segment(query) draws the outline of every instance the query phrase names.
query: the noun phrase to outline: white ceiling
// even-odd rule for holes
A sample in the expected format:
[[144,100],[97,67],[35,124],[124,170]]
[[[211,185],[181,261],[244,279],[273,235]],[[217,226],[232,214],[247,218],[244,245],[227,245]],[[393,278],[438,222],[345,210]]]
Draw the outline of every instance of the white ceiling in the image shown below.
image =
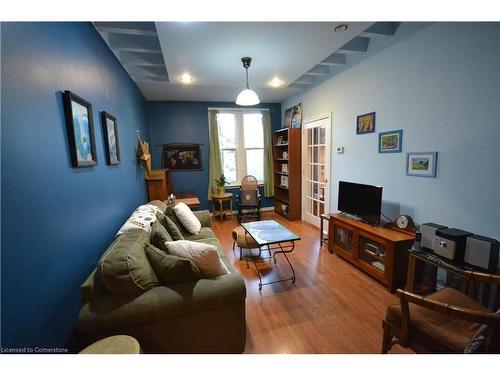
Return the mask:
[[[249,56],[253,58],[249,73],[250,87],[257,92],[262,102],[279,102],[298,91],[298,87],[287,87],[304,74],[373,24],[369,22],[349,23],[349,29],[344,32],[333,32],[331,28],[343,22],[233,22],[229,23],[217,22],[156,22],[156,28],[168,75],[168,81],[136,80],[139,87],[148,100],[233,101],[244,85],[245,75],[241,60],[242,56]],[[281,88],[271,88],[267,83],[276,75],[286,83]],[[194,81],[188,85],[181,83],[178,78],[186,71],[194,77]]]

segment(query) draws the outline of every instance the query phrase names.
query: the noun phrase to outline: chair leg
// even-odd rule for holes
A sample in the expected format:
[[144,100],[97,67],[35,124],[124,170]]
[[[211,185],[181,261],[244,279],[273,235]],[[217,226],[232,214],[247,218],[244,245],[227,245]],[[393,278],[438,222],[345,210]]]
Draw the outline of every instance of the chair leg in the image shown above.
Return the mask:
[[387,354],[391,348],[392,346],[393,332],[392,334],[391,326],[384,320],[382,321],[383,331],[383,336],[381,352],[383,354]]

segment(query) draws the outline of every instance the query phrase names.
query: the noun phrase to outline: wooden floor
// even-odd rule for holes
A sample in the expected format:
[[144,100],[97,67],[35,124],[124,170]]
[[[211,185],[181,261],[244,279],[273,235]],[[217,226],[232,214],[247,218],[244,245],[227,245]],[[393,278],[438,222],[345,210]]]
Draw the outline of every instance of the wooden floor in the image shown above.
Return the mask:
[[[384,286],[337,256],[329,253],[326,246],[319,248],[319,229],[302,221],[289,222],[273,212],[268,212],[263,214],[263,219],[275,219],[301,237],[294,251],[289,257],[295,269],[297,277],[296,283],[286,282],[263,286],[262,292],[258,288],[258,277],[252,263],[248,269],[245,261],[239,261],[239,250],[233,254],[231,232],[238,225],[236,219],[223,221],[213,220],[212,225],[214,231],[223,245],[226,254],[245,281],[247,289],[246,310],[247,334],[246,353],[380,353],[382,334],[381,322],[388,305],[399,302],[397,297],[389,293]],[[264,281],[290,275],[290,270],[284,258],[278,254],[278,263],[274,266],[264,264],[260,268],[264,276]],[[411,353],[396,345],[391,353]]]

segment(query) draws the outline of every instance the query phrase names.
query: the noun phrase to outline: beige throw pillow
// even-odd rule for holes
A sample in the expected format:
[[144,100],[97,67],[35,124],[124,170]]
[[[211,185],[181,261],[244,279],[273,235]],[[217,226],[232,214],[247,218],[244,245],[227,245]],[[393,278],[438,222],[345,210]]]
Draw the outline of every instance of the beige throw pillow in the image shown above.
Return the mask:
[[196,234],[201,230],[201,224],[199,220],[185,203],[179,202],[173,209],[177,218],[182,224],[186,229],[189,233]]
[[177,240],[179,241],[166,242],[166,246],[169,254],[190,260],[197,265],[205,277],[215,277],[229,273],[227,268],[223,263],[219,257],[217,250],[215,246],[202,243],[184,240]]

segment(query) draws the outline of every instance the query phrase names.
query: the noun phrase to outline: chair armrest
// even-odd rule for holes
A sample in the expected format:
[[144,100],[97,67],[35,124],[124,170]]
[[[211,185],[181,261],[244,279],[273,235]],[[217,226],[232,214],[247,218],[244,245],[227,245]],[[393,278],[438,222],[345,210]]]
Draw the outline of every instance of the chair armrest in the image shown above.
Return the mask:
[[199,211],[193,211],[193,212],[200,222],[203,228],[204,227],[211,227],[211,219],[210,212],[207,210],[203,210]]
[[208,279],[201,279],[195,282],[155,287],[137,296],[110,295],[86,304],[81,308],[78,320],[78,328],[87,333],[103,331],[116,328],[150,324],[190,314],[197,314],[212,310],[220,309],[237,304],[244,303],[246,296],[246,287],[242,278],[237,272]]
[[500,326],[500,314],[469,309],[449,304],[423,297],[413,293],[399,289],[397,289],[396,293],[400,299],[402,315],[401,317],[402,339],[405,342],[408,338],[409,327],[411,319],[410,316],[409,304],[412,303],[427,309],[459,319],[489,325]]

